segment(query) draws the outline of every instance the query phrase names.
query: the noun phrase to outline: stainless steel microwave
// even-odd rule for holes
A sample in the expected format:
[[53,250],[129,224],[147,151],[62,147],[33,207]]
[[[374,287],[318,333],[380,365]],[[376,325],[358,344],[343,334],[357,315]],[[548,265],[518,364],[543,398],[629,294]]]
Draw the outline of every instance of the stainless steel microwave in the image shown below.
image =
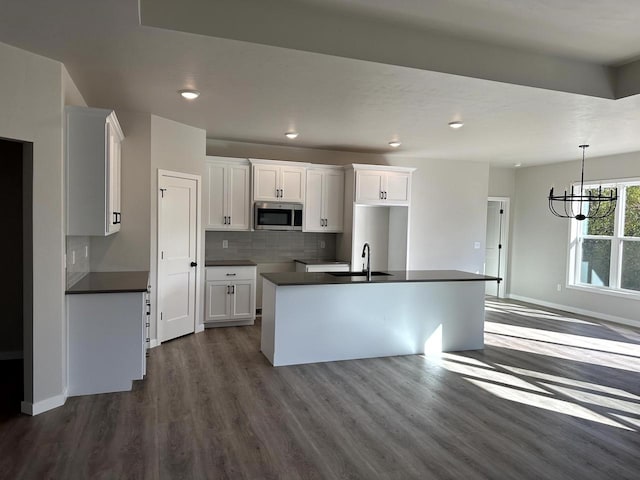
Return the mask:
[[302,218],[303,208],[302,204],[296,203],[260,202],[256,202],[254,206],[254,226],[255,230],[302,230]]

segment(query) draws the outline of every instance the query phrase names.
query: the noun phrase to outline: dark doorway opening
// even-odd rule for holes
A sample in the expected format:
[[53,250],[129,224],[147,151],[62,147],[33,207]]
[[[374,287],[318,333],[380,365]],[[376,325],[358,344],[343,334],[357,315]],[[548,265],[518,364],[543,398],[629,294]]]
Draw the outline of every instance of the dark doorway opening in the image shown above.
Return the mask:
[[0,203],[3,207],[3,231],[0,235],[0,250],[4,255],[2,262],[3,270],[0,276],[0,308],[3,314],[0,318],[0,389],[3,393],[0,397],[0,421],[19,413],[21,409],[21,400],[31,398],[32,382],[31,368],[32,362],[31,340],[32,336],[32,269],[33,265],[32,246],[32,143],[0,139],[0,161],[2,168],[0,176]]

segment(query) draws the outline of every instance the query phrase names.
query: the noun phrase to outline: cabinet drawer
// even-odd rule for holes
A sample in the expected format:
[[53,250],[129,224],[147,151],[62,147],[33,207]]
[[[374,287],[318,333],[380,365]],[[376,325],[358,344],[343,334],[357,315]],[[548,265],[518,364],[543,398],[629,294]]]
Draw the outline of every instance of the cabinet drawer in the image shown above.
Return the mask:
[[256,267],[249,266],[245,267],[206,267],[206,281],[224,280],[251,279],[255,279],[256,275]]

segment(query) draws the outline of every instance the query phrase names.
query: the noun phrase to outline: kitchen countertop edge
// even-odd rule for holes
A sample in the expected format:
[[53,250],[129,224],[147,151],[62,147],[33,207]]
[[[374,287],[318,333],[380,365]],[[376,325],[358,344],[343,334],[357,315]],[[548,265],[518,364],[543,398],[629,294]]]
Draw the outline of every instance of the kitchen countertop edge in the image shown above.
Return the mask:
[[64,294],[85,294],[108,293],[127,293],[144,292],[148,291],[149,271],[125,271],[123,272],[90,272],[77,282],[66,290]]
[[398,271],[388,270],[389,275],[373,276],[371,281],[367,281],[365,277],[353,277],[349,276],[343,277],[334,276],[329,273],[321,272],[314,273],[304,272],[289,272],[263,273],[262,277],[278,286],[332,285],[367,284],[410,283],[429,282],[457,282],[480,281],[498,281],[498,277],[490,276],[455,270],[420,270]]

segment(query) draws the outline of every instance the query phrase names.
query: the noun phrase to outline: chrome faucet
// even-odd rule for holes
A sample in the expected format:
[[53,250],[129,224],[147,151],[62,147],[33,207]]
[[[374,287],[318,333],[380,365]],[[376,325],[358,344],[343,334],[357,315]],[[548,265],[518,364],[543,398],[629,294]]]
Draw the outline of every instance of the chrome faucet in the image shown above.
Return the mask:
[[366,242],[365,241],[363,248],[362,254],[362,258],[365,258],[365,254],[367,257],[367,266],[365,272],[366,270],[367,276],[367,281],[371,281],[372,278],[371,273],[371,269],[370,262],[371,258],[370,245]]

